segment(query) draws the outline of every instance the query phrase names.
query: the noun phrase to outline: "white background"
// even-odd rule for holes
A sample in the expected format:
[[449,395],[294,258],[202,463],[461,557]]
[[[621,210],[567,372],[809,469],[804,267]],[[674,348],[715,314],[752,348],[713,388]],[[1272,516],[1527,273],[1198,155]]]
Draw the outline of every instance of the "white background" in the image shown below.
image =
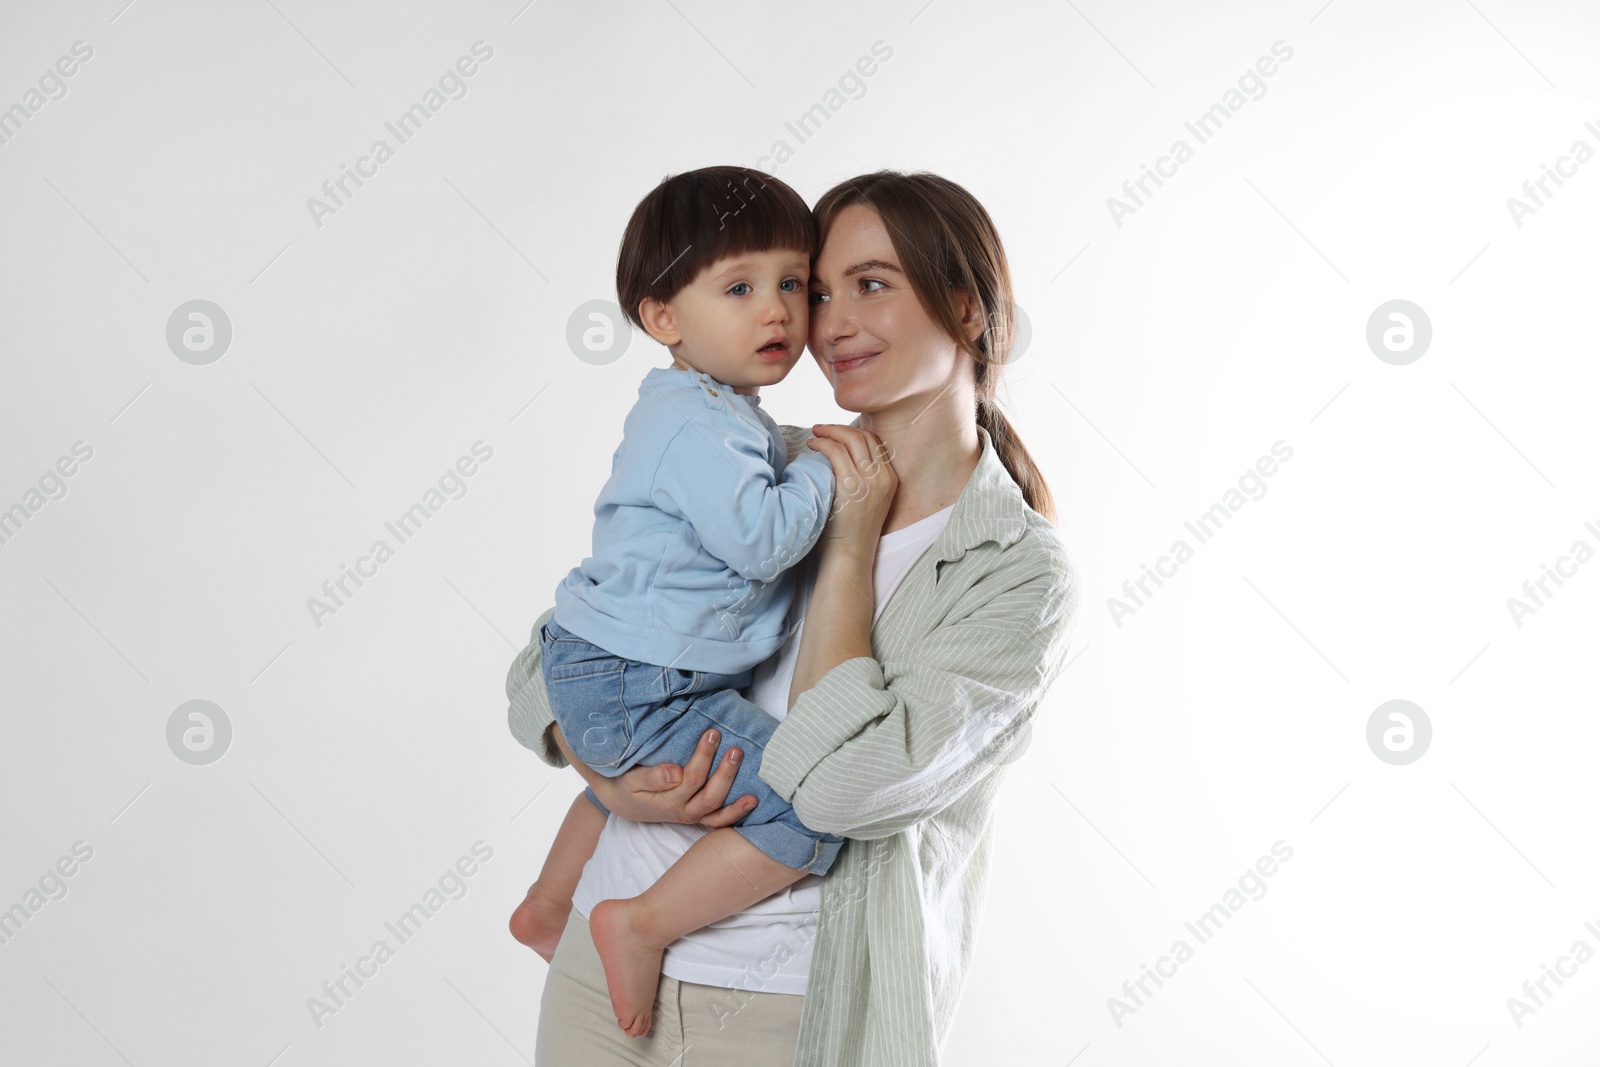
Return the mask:
[[[1593,653],[1600,564],[1588,563],[1518,627],[1505,602],[1580,539],[1599,549],[1593,316],[1600,160],[1587,163],[1518,227],[1505,203],[1581,138],[1600,151],[1599,14],[1580,2],[1074,3],[710,4],[174,2],[6,3],[0,33],[0,108],[15,104],[80,39],[94,53],[0,150],[0,509],[13,506],[80,439],[94,454],[1,548],[0,909],[17,903],[77,840],[94,853],[0,950],[0,1062],[21,1064],[514,1064],[532,1060],[544,964],[504,930],[580,780],[548,768],[507,734],[503,677],[561,576],[587,552],[592,506],[640,378],[665,352],[640,333],[618,361],[596,367],[567,349],[567,318],[585,301],[612,298],[615,249],[629,211],[663,175],[719,162],[754,165],[782,139],[795,153],[776,173],[807,198],[877,167],[933,170],[969,188],[999,224],[1033,334],[1001,397],[1054,491],[1085,585],[1072,663],[1040,709],[1031,746],[1008,778],[981,941],[946,1056],[949,1064],[1591,1065],[1600,1053],[1600,961],[1591,961],[1518,1027],[1505,1002],[1599,925]],[[308,1002],[480,839],[494,857],[334,1015],[313,1023]],[[307,605],[480,439],[494,457],[335,614],[315,623]],[[1225,927],[1119,1026],[1108,1004],[1280,839],[1295,852]],[[165,341],[168,316],[192,298],[216,302],[233,326],[231,347],[209,366],[181,362]],[[1368,316],[1393,298],[1415,301],[1432,320],[1432,345],[1406,366],[1380,361],[1365,342]],[[1434,740],[1420,760],[1393,767],[1367,748],[1368,716],[1396,697],[1426,709]],[[224,708],[234,733],[224,759],[192,767],[168,750],[167,719],[195,698]],[[480,39],[494,54],[406,145],[384,129]],[[848,421],[810,359],[762,399],[781,422]],[[1281,439],[1294,453],[1209,544],[1184,530]],[[1207,144],[1184,131],[1279,40],[1294,52]],[[880,40],[894,54],[804,145],[785,129]],[[306,202],[382,136],[396,155],[319,227]],[[1196,555],[1119,626],[1106,601],[1183,536]],[[1119,227],[1106,201],[1183,136],[1195,155]]]

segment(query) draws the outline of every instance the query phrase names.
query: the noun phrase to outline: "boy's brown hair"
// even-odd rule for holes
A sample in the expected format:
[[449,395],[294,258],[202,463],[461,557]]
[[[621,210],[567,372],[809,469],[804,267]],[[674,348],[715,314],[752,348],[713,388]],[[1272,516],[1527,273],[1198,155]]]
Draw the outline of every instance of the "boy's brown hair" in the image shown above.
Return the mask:
[[736,166],[713,166],[668,176],[637,205],[626,226],[619,251],[616,284],[621,311],[637,327],[645,329],[639,313],[640,302],[647,297],[666,302],[691,283],[705,268],[726,257],[746,252],[792,250],[814,256],[818,234],[810,209],[792,188],[775,177],[753,169]]

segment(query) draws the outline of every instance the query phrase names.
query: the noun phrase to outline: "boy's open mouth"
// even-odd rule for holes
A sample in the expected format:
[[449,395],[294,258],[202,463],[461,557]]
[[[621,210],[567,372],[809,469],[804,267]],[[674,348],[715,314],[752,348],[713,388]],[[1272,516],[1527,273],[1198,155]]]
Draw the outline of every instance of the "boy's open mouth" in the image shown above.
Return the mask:
[[789,349],[786,341],[779,340],[770,342],[758,350],[758,354],[765,358],[774,359],[784,359],[789,355]]

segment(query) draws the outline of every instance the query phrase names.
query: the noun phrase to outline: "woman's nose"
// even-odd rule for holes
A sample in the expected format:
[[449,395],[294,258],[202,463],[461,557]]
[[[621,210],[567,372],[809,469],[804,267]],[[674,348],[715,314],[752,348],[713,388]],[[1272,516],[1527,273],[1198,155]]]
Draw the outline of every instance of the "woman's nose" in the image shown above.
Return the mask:
[[835,343],[840,339],[848,336],[855,331],[855,322],[853,316],[845,315],[832,310],[831,302],[823,302],[812,307],[810,325],[812,330],[826,342]]

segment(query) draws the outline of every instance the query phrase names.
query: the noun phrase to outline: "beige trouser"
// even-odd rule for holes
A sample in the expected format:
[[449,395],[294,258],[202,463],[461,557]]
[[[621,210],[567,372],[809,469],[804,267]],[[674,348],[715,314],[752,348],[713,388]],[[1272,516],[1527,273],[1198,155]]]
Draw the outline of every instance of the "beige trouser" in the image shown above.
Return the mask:
[[652,1015],[652,1029],[646,1037],[629,1037],[618,1026],[587,920],[575,910],[571,912],[549,969],[542,995],[535,1056],[536,1067],[779,1067],[793,1062],[803,1000],[801,995],[758,992],[682,981],[662,975]]

